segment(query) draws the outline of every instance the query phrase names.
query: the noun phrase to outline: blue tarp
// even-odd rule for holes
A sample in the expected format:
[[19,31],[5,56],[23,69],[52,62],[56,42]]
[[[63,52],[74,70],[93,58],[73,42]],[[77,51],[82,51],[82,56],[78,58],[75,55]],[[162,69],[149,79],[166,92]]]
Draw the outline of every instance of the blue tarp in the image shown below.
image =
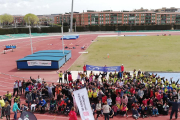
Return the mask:
[[58,61],[64,57],[54,57],[50,56],[46,57],[48,56],[44,57],[40,56],[41,57],[31,57],[25,56],[27,57],[17,60],[18,61],[30,61],[35,60],[33,61],[38,60],[45,60]]
[[[47,50],[43,51],[39,51],[35,53],[18,60],[17,61],[17,69],[58,69],[66,62],[71,58],[71,51],[67,50],[64,51],[64,55],[62,50]],[[33,63],[33,66],[32,64],[30,65],[29,63]],[[27,62],[30,61],[32,62]]]
[[[34,53],[34,54],[39,53],[63,53],[63,50],[42,50],[44,51],[39,51]],[[69,50],[64,50],[65,55],[67,53],[71,53],[71,51]]]
[[109,72],[120,71],[121,70],[121,66],[116,66],[104,67],[98,66],[86,65],[86,70],[93,71],[100,71]]

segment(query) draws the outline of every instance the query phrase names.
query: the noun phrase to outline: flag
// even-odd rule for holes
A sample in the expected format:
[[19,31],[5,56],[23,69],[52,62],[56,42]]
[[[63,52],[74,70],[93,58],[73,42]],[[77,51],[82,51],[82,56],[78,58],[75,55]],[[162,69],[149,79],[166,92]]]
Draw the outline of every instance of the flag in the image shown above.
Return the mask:
[[93,112],[92,111],[89,100],[88,96],[88,92],[87,92],[86,88],[84,88],[73,92],[75,99],[75,101],[78,107],[80,115],[82,120],[94,120]]
[[17,120],[37,120],[36,116],[32,113],[27,111],[23,111],[21,114],[20,118]]

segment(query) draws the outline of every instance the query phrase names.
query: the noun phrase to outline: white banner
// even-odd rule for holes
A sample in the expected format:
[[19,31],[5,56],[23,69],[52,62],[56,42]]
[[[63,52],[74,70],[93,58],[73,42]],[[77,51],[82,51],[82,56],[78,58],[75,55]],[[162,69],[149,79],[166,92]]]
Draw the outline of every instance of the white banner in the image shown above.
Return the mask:
[[92,111],[89,100],[88,96],[88,92],[87,92],[86,88],[84,88],[73,92],[77,106],[78,106],[79,112],[82,120],[94,120],[93,112]]
[[51,66],[51,61],[27,61],[28,66]]

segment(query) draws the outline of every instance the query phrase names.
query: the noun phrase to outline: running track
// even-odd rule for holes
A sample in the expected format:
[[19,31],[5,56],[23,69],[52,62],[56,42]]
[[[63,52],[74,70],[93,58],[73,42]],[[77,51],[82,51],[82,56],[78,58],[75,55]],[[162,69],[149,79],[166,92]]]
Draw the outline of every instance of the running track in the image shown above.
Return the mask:
[[[8,89],[11,93],[12,91],[14,80],[19,79],[23,79],[21,78],[14,77],[17,76],[27,78],[31,76],[36,79],[39,74],[41,76],[40,77],[45,79],[45,81],[52,82],[56,82],[58,78],[58,76],[55,70],[17,70],[16,67],[16,60],[17,60],[31,54],[30,44],[30,40],[26,38],[27,39],[22,39],[7,41],[0,42],[0,71],[0,95],[4,95]],[[93,34],[89,35],[80,35],[80,38],[76,40],[64,40],[64,46],[72,47],[74,46],[76,47],[76,49],[71,49],[72,51],[72,58],[61,68],[59,69],[63,70],[67,70],[75,61],[80,56],[79,52],[82,52],[81,47],[84,45],[89,46],[91,43],[91,41],[97,38],[98,34]],[[33,42],[34,52],[42,50],[53,50],[62,49],[62,41],[60,40],[60,36],[51,36],[47,37],[43,37],[33,38],[32,40]],[[57,120],[59,119],[68,120],[68,117],[60,115],[50,115],[46,113],[47,114],[36,114],[38,120]],[[128,35],[135,35],[139,34],[154,35],[160,34],[158,35],[164,34],[179,35],[180,33],[178,32],[162,32],[160,33],[123,33],[121,34]],[[5,45],[12,45],[12,44],[17,46],[17,49],[14,50],[14,52],[8,51],[6,55],[2,53]],[[155,119],[168,120],[170,116],[160,116],[156,118],[154,117],[148,118],[144,118],[147,119]],[[119,116],[112,119],[116,119],[114,120],[119,119],[119,118],[123,120],[127,119],[132,120],[132,117],[125,118]],[[10,117],[13,118],[13,112]],[[102,118],[99,118],[99,120],[102,120]],[[110,33],[112,34],[110,35],[116,35],[114,34]],[[72,43],[73,45],[69,45]],[[78,45],[80,46],[76,46],[75,46],[76,45]],[[54,45],[49,45],[52,44]]]

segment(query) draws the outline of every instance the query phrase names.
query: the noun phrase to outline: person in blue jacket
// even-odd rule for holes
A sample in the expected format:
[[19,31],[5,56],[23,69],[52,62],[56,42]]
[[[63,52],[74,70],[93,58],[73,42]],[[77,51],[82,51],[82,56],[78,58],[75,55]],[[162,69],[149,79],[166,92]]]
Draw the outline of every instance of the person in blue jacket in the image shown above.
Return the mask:
[[14,112],[14,120],[17,120],[17,112],[18,110],[21,111],[19,108],[17,103],[15,101],[14,103],[12,111]]
[[172,120],[172,117],[175,112],[175,117],[177,120],[178,116],[178,107],[180,103],[179,101],[178,103],[176,98],[174,101],[170,101],[168,97],[168,101],[172,106],[172,110],[170,116],[170,120]]
[[44,110],[45,112],[46,102],[42,97],[41,100],[40,100],[38,105],[39,107],[40,110],[41,108],[41,114]]

